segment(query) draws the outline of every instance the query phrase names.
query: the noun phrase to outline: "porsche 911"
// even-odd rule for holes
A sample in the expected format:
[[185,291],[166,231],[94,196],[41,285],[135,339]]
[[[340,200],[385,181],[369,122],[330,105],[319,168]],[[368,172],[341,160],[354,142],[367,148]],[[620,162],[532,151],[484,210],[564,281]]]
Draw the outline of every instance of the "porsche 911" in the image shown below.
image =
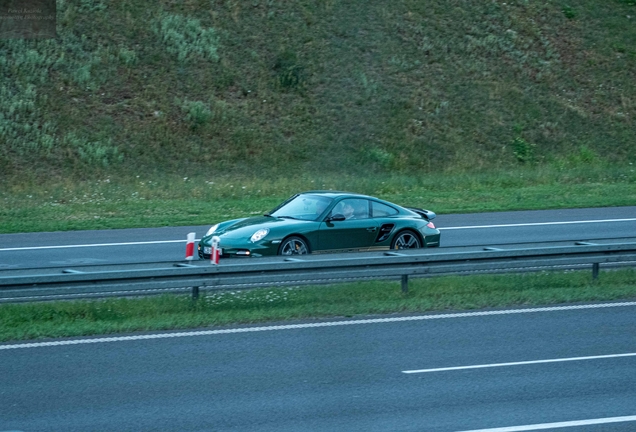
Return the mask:
[[436,215],[431,211],[419,208],[405,207],[370,196],[352,193],[328,191],[309,191],[294,195],[269,212],[259,216],[229,220],[213,225],[198,243],[198,253],[201,258],[210,258],[213,237],[217,236],[222,257],[253,257],[283,255],[296,255],[339,252],[407,249],[440,246],[440,232],[432,222]]

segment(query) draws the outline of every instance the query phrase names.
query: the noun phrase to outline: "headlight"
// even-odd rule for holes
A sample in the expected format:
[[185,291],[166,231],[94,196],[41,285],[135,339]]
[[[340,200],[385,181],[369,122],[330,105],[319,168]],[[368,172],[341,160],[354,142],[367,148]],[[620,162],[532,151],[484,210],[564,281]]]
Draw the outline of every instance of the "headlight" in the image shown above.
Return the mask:
[[252,242],[256,242],[262,239],[269,233],[269,229],[260,229],[251,236],[250,241]]
[[206,236],[208,236],[215,232],[219,225],[220,224],[215,224],[217,225],[214,225],[207,231]]

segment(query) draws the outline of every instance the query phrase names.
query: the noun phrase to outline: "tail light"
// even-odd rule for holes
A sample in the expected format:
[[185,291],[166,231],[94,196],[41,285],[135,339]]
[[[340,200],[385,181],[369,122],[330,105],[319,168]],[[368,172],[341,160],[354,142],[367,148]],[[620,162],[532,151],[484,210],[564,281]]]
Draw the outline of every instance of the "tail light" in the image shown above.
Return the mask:
[[435,225],[431,222],[430,222],[426,225],[428,228],[435,229]]

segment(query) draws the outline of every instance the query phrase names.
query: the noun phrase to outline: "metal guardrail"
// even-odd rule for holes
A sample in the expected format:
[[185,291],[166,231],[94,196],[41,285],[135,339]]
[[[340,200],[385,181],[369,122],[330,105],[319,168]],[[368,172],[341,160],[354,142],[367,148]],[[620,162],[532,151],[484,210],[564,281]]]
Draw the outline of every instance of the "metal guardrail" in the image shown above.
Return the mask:
[[592,244],[581,242],[574,246],[559,246],[518,249],[485,248],[479,251],[445,252],[438,249],[405,250],[360,254],[311,255],[236,260],[211,266],[207,261],[195,261],[188,263],[175,263],[168,267],[166,263],[146,264],[114,265],[107,269],[88,265],[62,269],[58,268],[3,271],[0,277],[0,302],[19,302],[58,299],[117,296],[137,296],[169,292],[192,292],[193,297],[198,297],[199,290],[242,289],[276,285],[306,285],[368,279],[401,278],[403,291],[408,291],[408,276],[419,277],[470,272],[517,272],[589,265],[596,279],[600,264],[631,262],[636,266],[636,243]]

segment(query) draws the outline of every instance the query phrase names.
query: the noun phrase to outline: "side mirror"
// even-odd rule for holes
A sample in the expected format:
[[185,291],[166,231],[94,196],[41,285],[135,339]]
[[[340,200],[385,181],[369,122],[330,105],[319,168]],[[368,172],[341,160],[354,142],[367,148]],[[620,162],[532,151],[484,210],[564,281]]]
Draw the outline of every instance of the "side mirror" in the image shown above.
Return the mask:
[[340,214],[334,214],[326,219],[327,223],[328,222],[345,221],[346,219],[344,215]]

